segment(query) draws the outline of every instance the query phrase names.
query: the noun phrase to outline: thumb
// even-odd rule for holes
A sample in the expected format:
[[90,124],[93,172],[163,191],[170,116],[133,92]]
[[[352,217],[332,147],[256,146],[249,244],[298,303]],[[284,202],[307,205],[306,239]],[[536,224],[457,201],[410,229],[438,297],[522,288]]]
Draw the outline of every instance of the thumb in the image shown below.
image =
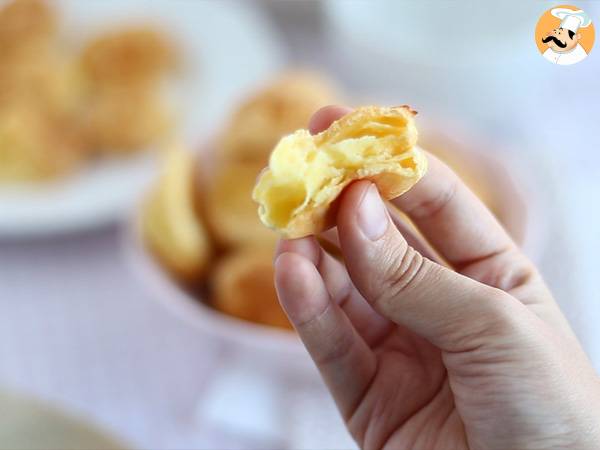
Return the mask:
[[451,351],[464,351],[477,346],[491,334],[496,335],[515,326],[515,320],[527,313],[526,308],[509,294],[466,277],[427,259],[409,246],[399,231],[393,224],[374,184],[367,181],[353,183],[346,189],[341,200],[337,221],[340,243],[347,268],[355,286],[378,312],[394,322],[402,325],[428,340],[442,350]]

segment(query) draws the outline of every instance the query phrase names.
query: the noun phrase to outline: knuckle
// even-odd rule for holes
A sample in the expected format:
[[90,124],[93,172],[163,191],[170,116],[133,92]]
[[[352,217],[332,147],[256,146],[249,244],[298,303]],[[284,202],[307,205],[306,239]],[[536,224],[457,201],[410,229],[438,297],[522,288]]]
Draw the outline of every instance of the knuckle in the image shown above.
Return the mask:
[[515,288],[530,283],[538,277],[537,271],[531,262],[516,247],[510,246],[499,251],[494,252],[479,259],[474,262],[470,262],[463,267],[455,267],[458,272],[485,284],[506,291],[510,291]]
[[523,311],[524,307],[514,299],[511,295],[497,288],[490,288],[486,294],[489,305],[489,316],[487,319],[492,331],[501,334],[511,334],[521,329],[522,323]]
[[485,308],[481,309],[478,315],[478,320],[465,324],[465,328],[460,330],[457,337],[453,338],[454,346],[454,351],[471,354],[478,354],[480,349],[487,352],[491,348],[499,349],[508,345],[516,339],[520,339],[526,333],[528,326],[525,322],[522,307],[514,298],[499,289],[489,288],[481,298],[480,302],[485,302]]
[[375,304],[382,305],[398,297],[407,291],[413,289],[419,282],[422,278],[426,267],[426,261],[424,257],[410,246],[406,245],[395,252],[391,252],[387,258],[388,262],[385,266],[381,279],[377,281],[376,292],[380,293],[376,297]]

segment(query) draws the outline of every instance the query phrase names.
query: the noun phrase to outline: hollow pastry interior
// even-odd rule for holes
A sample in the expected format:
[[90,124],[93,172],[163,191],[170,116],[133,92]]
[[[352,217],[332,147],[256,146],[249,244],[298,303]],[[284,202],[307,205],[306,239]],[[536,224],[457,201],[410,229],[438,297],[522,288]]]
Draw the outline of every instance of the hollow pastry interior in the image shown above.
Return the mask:
[[313,136],[306,130],[300,130],[281,139],[271,154],[268,170],[264,171],[253,192],[253,199],[259,203],[259,215],[263,223],[288,238],[296,238],[320,232],[332,225],[331,205],[345,187],[355,179],[370,179],[376,184],[382,196],[387,199],[399,196],[415,184],[426,171],[427,164],[425,155],[416,145],[417,131],[413,118],[414,112],[404,106],[391,108],[367,107],[359,108],[335,122],[326,130]]

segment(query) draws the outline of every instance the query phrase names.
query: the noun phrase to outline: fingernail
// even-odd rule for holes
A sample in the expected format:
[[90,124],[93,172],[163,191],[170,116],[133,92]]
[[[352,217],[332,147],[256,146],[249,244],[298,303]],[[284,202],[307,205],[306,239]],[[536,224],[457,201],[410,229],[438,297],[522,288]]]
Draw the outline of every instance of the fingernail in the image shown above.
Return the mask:
[[388,215],[384,204],[375,185],[371,184],[367,190],[359,206],[357,221],[361,230],[370,240],[375,241],[382,237],[386,231],[388,226]]

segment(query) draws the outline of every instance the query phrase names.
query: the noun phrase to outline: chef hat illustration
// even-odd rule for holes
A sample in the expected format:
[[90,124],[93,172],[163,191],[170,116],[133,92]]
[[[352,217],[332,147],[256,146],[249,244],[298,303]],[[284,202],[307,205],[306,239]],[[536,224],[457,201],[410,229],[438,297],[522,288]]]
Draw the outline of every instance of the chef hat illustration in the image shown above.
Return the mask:
[[583,28],[588,27],[591,23],[591,19],[583,10],[579,10],[575,11],[565,8],[555,8],[551,10],[551,14],[561,20],[560,27],[564,29],[573,31],[575,34],[579,28]]

